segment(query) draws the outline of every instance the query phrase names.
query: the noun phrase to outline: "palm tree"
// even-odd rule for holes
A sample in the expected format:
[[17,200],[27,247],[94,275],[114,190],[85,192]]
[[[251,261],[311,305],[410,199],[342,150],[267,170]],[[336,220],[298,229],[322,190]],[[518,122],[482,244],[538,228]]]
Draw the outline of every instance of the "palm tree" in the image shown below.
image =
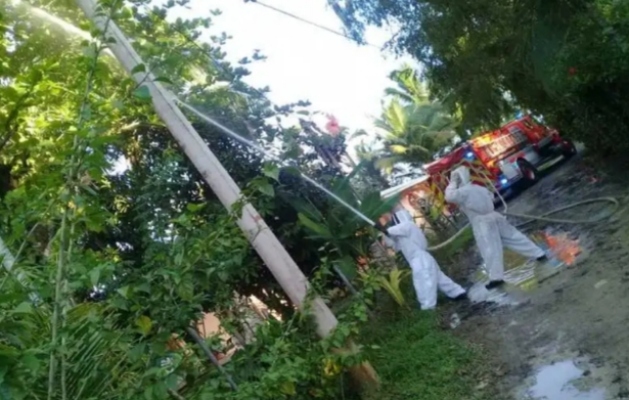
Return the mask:
[[425,86],[418,77],[415,69],[408,65],[404,65],[401,69],[395,70],[389,74],[389,79],[393,81],[396,85],[396,87],[385,88],[385,94],[406,103],[417,104],[422,104],[429,101],[429,95]]
[[456,136],[455,128],[459,119],[447,112],[445,106],[439,101],[430,100],[428,91],[415,70],[411,66],[405,65],[400,69],[394,71],[388,76],[397,86],[385,89],[385,94],[392,97],[383,110],[381,117],[374,122],[381,132],[380,137],[383,147],[378,156],[376,165],[387,174],[391,174],[396,166],[406,164],[412,167],[419,167],[423,164],[433,160],[435,154],[452,143],[452,139]]
[[394,165],[407,162],[413,166],[420,166],[424,163],[432,161],[435,153],[445,146],[451,143],[452,139],[456,136],[455,129],[457,122],[444,108],[441,103],[428,101],[405,104],[398,98],[393,98],[384,109],[381,117],[375,121],[375,125],[382,131],[381,136],[383,147],[376,165],[388,174],[392,173]]

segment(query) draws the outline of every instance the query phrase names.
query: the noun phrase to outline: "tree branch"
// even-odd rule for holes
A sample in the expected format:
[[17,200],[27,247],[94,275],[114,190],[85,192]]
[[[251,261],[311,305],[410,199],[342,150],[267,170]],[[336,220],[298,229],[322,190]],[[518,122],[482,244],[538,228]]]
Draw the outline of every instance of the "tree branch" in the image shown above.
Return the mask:
[[187,332],[199,346],[203,352],[215,367],[216,366],[220,373],[224,375],[229,384],[233,391],[237,391],[238,387],[231,376],[222,366],[207,345],[207,344],[201,337],[197,331],[193,327],[189,327],[185,329]]

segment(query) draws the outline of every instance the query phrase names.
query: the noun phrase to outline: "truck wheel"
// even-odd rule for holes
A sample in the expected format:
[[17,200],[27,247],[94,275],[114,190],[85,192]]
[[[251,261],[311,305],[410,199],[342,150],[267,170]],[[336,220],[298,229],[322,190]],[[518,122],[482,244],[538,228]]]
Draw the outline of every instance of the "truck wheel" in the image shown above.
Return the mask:
[[563,145],[563,151],[562,156],[563,154],[564,158],[569,159],[573,157],[577,154],[577,150],[575,145],[574,144],[571,140],[565,139]]
[[524,180],[529,184],[533,184],[539,180],[539,172],[536,167],[528,161],[524,159],[518,159],[517,163],[521,173],[522,173]]

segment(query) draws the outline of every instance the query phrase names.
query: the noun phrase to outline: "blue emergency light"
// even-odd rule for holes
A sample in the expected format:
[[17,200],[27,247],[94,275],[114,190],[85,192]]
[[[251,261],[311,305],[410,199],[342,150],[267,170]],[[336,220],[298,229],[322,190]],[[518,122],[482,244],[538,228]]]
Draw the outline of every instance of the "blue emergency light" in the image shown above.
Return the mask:
[[474,157],[474,153],[472,151],[468,151],[465,155],[465,158],[469,160],[473,159]]

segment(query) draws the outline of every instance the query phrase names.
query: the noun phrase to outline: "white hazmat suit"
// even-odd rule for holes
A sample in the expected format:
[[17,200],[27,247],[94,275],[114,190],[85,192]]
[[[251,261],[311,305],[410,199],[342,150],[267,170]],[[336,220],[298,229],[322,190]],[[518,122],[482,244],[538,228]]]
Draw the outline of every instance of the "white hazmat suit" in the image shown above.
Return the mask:
[[388,236],[384,237],[387,245],[402,253],[412,270],[413,285],[422,310],[435,309],[437,302],[437,289],[441,290],[445,295],[451,298],[456,298],[466,293],[464,289],[443,273],[435,260],[427,250],[427,241],[421,229],[416,226],[407,211],[398,211],[394,216],[394,220],[397,224],[385,230]]
[[526,257],[539,259],[545,257],[545,252],[507,221],[505,217],[494,210],[493,195],[487,188],[475,185],[471,182],[468,167],[462,166],[453,171],[450,182],[445,191],[445,200],[458,206],[468,218],[472,227],[474,236],[481,255],[485,263],[491,282],[503,282],[504,274],[503,245],[512,250]]

